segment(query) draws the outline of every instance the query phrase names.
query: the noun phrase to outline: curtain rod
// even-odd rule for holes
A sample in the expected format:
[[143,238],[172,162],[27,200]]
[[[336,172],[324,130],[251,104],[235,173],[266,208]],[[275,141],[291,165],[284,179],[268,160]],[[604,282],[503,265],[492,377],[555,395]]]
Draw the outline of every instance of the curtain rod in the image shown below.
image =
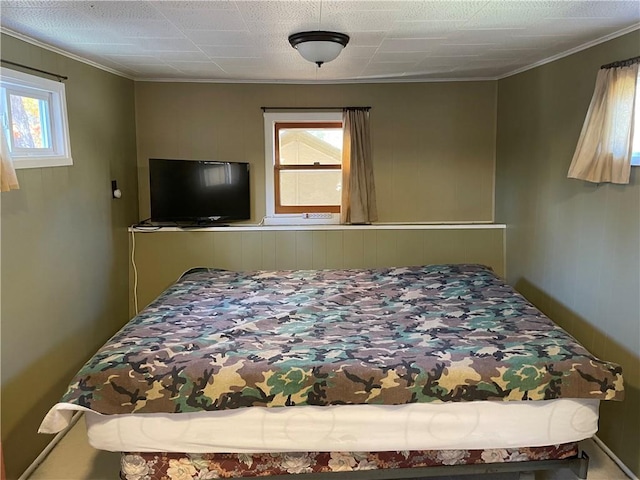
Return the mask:
[[18,63],[2,59],[0,59],[0,62],[14,66],[37,72],[51,76],[56,77],[60,82],[68,79],[68,77],[32,67]]
[[354,106],[350,106],[320,107],[284,107],[266,106],[260,107],[264,113],[267,110],[333,110],[354,109],[358,109],[369,110],[373,107],[369,106],[360,106],[362,107]]
[[614,62],[607,64],[601,66],[600,69],[604,69],[617,68],[621,67],[630,66],[636,63],[640,63],[640,56],[636,56],[625,60],[619,61]]

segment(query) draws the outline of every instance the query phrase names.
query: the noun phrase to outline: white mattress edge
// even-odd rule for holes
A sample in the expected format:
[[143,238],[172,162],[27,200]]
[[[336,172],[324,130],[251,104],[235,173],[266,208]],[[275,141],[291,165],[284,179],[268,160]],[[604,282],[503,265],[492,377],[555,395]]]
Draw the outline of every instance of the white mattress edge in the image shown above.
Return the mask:
[[196,413],[103,415],[90,411],[85,415],[90,443],[94,448],[113,451],[156,451],[202,453],[259,453],[305,451],[371,451],[508,448],[543,446],[579,441],[593,436],[597,430],[599,400],[585,399],[556,399],[546,401],[500,402],[484,401],[429,404],[384,405],[301,406],[277,408],[250,408]]
[[68,427],[71,423],[72,417],[75,411],[89,412],[94,415],[102,415],[86,407],[68,403],[61,402],[52,407],[45,416],[38,429],[38,433],[51,434],[56,434]]

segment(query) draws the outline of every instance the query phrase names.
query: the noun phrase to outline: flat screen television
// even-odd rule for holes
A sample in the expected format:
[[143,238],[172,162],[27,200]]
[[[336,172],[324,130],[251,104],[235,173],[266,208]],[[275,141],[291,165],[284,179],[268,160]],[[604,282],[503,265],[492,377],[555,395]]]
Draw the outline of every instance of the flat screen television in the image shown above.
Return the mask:
[[250,219],[250,197],[249,164],[237,162],[203,161],[166,159],[149,159],[151,222],[165,223],[211,224]]

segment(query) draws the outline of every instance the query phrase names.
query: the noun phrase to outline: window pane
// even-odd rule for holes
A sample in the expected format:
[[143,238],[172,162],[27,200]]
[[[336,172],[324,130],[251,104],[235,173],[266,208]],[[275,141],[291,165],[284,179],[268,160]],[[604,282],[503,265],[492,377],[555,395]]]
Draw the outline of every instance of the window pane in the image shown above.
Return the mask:
[[341,186],[342,174],[340,170],[298,170],[294,171],[280,171],[280,197],[281,205],[286,206],[317,206],[340,205],[341,201]]
[[290,129],[279,129],[279,157],[281,165],[304,164],[310,165],[315,163],[324,164],[341,164],[342,150],[342,129],[336,128],[312,128],[308,129],[292,128]]
[[48,124],[47,101],[36,98],[11,94],[10,97],[12,128],[13,144],[15,148],[51,148],[48,137]]

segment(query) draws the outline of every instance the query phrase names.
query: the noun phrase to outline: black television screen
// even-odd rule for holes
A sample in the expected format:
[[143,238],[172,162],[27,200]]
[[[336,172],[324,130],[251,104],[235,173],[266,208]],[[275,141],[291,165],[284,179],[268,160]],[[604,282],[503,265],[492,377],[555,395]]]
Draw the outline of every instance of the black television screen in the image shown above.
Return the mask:
[[202,161],[163,159],[149,159],[150,185],[151,221],[163,222],[213,223],[234,220],[243,220],[250,219],[250,199],[249,164],[236,162]]

